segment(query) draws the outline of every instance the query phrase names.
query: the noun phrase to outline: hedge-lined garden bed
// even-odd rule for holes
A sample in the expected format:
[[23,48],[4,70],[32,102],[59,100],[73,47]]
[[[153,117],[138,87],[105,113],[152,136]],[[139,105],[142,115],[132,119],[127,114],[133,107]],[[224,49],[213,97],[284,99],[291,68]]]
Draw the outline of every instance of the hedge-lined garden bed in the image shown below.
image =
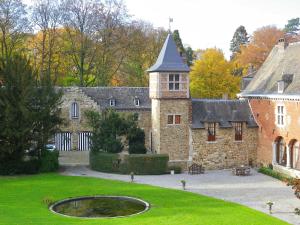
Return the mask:
[[135,154],[125,155],[121,158],[119,154],[102,153],[98,153],[90,152],[90,165],[91,169],[102,172],[108,172],[115,173],[128,174],[132,172],[135,174],[147,175],[152,175],[165,174],[168,170],[168,163],[169,159],[168,155],[162,154]]

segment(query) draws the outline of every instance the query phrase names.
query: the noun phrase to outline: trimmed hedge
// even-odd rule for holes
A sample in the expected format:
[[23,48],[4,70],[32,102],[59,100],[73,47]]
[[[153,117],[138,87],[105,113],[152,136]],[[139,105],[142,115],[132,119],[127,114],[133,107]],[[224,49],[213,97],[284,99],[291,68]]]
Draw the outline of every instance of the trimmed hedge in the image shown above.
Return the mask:
[[121,168],[122,172],[128,174],[132,172],[135,174],[145,175],[149,174],[153,175],[164,174],[167,172],[168,168],[168,163],[169,159],[168,155],[160,154],[129,154],[131,155],[126,155],[124,164],[122,164],[123,168]]
[[91,150],[89,160],[91,169],[102,172],[110,172],[114,173],[119,172],[119,167],[118,165],[120,161],[119,159],[119,155],[118,154],[108,153],[101,153],[103,152],[96,153],[92,151]]
[[0,163],[0,175],[6,175],[25,174],[36,174],[39,172],[40,162],[39,160],[35,159],[30,159],[32,160],[24,161],[11,161],[3,163]]
[[135,154],[125,155],[123,160],[119,159],[119,154],[103,153],[98,153],[90,152],[90,165],[91,169],[102,172],[118,173],[125,174],[129,174],[132,172],[135,174],[146,175],[150,175],[165,174],[168,170],[168,163],[169,159],[168,155],[160,154]]

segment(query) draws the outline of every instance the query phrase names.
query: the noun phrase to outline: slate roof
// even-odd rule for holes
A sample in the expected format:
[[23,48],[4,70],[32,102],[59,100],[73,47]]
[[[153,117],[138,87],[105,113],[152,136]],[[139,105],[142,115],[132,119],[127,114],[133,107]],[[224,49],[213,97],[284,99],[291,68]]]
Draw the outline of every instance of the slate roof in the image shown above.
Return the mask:
[[[101,109],[105,109],[110,107],[110,99],[115,99],[115,106],[111,108],[122,110],[130,109],[139,110],[151,110],[151,101],[149,97],[149,87],[81,87],[80,89],[88,96],[94,100],[99,105]],[[136,106],[134,101],[135,97],[139,99],[139,106]]]
[[151,72],[189,72],[190,70],[188,66],[184,63],[178,51],[174,40],[171,34],[168,34],[168,35],[162,48],[155,64],[146,71]]
[[[280,45],[276,45],[270,53],[266,60],[244,91],[239,96],[264,95],[291,95],[291,96],[300,94],[300,42],[299,42],[289,44],[286,48]],[[288,78],[292,78],[292,81],[289,80],[283,93],[279,94],[277,90],[277,82]]]
[[232,127],[231,122],[246,122],[248,127],[257,127],[256,123],[251,112],[248,101],[244,100],[227,100],[211,99],[213,100],[207,99],[192,99],[192,129],[198,129],[205,128],[204,125],[205,122],[212,122],[219,123],[220,127],[224,128],[228,128]]

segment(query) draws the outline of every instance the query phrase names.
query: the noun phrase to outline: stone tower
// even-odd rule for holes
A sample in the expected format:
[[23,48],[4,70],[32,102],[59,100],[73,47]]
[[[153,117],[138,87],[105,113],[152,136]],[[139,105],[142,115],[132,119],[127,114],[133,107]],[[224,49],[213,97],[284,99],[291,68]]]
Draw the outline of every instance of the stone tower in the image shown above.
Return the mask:
[[152,123],[152,150],[157,153],[165,154],[169,154],[171,164],[175,164],[180,165],[185,168],[189,157],[189,124],[190,106],[191,104],[189,90],[189,68],[183,61],[179,53],[178,53],[176,45],[171,34],[169,34],[166,40],[155,64],[148,70],[149,74],[149,92],[152,103],[152,111],[151,115]]

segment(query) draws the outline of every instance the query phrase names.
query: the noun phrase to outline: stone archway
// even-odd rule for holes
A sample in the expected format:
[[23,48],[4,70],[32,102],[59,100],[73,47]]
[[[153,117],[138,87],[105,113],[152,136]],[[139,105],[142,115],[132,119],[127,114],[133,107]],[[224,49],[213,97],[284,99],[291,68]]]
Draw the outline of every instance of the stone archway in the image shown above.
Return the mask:
[[292,139],[290,143],[290,154],[291,158],[290,162],[291,168],[298,170],[300,170],[300,142],[298,140],[294,139]]

